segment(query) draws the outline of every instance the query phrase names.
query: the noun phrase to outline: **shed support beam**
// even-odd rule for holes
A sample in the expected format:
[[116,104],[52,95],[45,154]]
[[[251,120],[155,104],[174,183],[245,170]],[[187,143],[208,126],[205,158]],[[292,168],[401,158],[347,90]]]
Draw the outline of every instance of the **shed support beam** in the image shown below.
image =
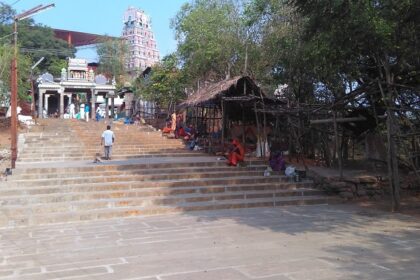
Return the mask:
[[[336,117],[335,122],[339,123],[354,122],[362,121],[366,121],[366,118],[364,117],[354,117],[350,118],[337,118]],[[330,123],[334,123],[334,118],[332,118],[328,119],[312,120],[311,119],[310,124],[319,124]]]

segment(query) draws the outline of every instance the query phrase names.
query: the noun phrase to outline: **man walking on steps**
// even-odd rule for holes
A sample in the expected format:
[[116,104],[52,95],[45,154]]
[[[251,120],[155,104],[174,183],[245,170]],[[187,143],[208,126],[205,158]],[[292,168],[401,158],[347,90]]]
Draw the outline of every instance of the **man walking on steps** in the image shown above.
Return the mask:
[[102,145],[104,145],[104,156],[106,160],[110,160],[111,158],[112,146],[114,142],[115,139],[113,131],[111,131],[111,126],[109,125],[107,125],[107,130],[106,130],[102,133],[101,144]]

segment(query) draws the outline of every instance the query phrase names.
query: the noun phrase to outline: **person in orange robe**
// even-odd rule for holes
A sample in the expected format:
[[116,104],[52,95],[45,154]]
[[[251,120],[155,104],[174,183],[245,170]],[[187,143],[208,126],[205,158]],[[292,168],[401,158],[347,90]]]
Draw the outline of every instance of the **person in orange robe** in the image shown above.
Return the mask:
[[229,152],[228,157],[228,165],[235,166],[239,163],[237,162],[243,161],[244,159],[245,152],[244,148],[241,144],[237,139],[234,139],[232,142],[233,148],[231,152]]

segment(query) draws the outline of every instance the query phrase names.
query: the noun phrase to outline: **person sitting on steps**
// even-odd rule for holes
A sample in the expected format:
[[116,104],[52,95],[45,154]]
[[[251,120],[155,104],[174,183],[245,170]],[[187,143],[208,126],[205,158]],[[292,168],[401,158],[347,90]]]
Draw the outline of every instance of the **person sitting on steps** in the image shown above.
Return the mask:
[[227,164],[231,166],[237,166],[238,163],[244,161],[245,151],[244,147],[241,144],[238,139],[234,139],[232,142],[232,148],[228,155],[228,162]]

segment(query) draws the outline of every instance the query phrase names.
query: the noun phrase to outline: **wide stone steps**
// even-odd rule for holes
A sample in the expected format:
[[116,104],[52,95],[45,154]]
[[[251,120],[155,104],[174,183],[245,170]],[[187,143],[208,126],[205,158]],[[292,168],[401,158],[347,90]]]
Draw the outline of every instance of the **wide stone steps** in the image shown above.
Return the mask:
[[36,126],[24,136],[25,141],[19,155],[19,163],[7,182],[0,182],[0,227],[10,227],[113,218],[122,218],[140,215],[162,214],[189,211],[254,207],[270,207],[288,205],[301,205],[327,203],[335,200],[325,196],[320,190],[312,189],[313,181],[294,182],[282,175],[274,173],[269,176],[263,176],[267,163],[263,160],[248,160],[242,167],[228,167],[224,159],[218,160],[199,151],[194,152],[187,150],[180,139],[167,139],[158,132],[152,130],[148,127],[128,126],[113,124],[113,130],[117,136],[111,161],[93,162],[96,153],[102,153],[100,142],[101,133],[105,128],[105,123],[88,123],[72,120],[42,120],[40,126]]
[[[102,172],[112,171],[129,172],[133,170],[145,170],[176,169],[181,169],[202,168],[227,167],[230,171],[234,168],[226,166],[226,160],[218,160],[215,158],[206,156],[205,158],[195,159],[190,157],[175,161],[173,160],[164,161],[152,158],[139,161],[121,162],[106,164],[104,164],[109,162],[107,161],[103,164],[95,164],[91,163],[87,165],[81,165],[72,166],[67,164],[64,168],[55,163],[48,163],[45,165],[37,165],[14,170],[13,175],[34,174],[67,173],[78,173],[96,171],[104,171]],[[247,159],[245,162],[246,168],[252,168],[266,166],[265,161],[259,160]]]
[[[63,170],[58,170],[55,172],[47,173],[40,170],[38,172],[24,173],[19,175],[19,173],[15,176],[9,177],[9,181],[42,179],[65,178],[101,176],[105,177],[110,176],[115,176],[120,175],[120,176],[136,174],[148,175],[153,174],[165,174],[169,175],[171,174],[200,173],[209,171],[209,167],[193,167],[189,166],[188,169],[180,167],[164,168],[150,168],[140,167],[136,165],[132,168],[127,168],[124,170],[103,170],[95,168],[76,170],[77,173],[69,172],[59,172]],[[211,167],[211,172],[219,172],[232,171],[232,167],[226,166],[215,166]],[[265,165],[247,167],[247,171],[260,171],[262,174],[266,167]]]
[[[37,154],[42,153],[47,153],[70,152],[80,152],[81,149],[86,152],[98,150],[102,150],[104,148],[100,146],[100,142],[97,142],[96,145],[87,146],[75,143],[71,145],[65,145],[59,144],[61,145],[47,147],[41,146],[38,148],[26,148],[20,153],[26,153],[30,154],[33,153]],[[134,145],[120,144],[116,144],[113,148],[113,150],[133,150],[133,151],[153,149],[160,150],[182,149],[186,150],[185,145],[179,144],[160,144],[156,143],[154,144],[144,145],[140,144]]]
[[10,199],[23,198],[26,196],[35,196],[35,200],[39,195],[49,197],[58,197],[63,194],[63,197],[57,198],[66,200],[67,194],[81,194],[87,196],[91,194],[113,193],[117,197],[122,197],[124,192],[130,192],[139,194],[167,195],[189,193],[222,193],[227,191],[250,192],[255,192],[272,191],[290,189],[297,190],[301,188],[311,188],[312,182],[287,182],[249,183],[245,182],[227,185],[220,184],[210,185],[202,185],[198,186],[194,185],[184,186],[165,186],[157,187],[139,183],[135,184],[111,183],[80,185],[53,186],[41,187],[22,187],[0,190],[0,198],[4,201]]
[[161,188],[128,189],[116,191],[101,191],[83,192],[79,189],[80,192],[59,192],[44,194],[32,194],[30,198],[18,194],[6,196],[0,193],[0,202],[3,210],[8,212],[9,207],[16,207],[31,206],[31,211],[39,207],[43,207],[45,211],[52,212],[56,210],[47,210],[47,206],[55,207],[56,203],[73,203],[80,204],[92,202],[90,206],[98,201],[111,203],[132,200],[135,206],[142,204],[137,202],[156,200],[154,199],[164,200],[168,203],[171,201],[186,200],[183,202],[189,202],[208,201],[212,199],[220,200],[225,199],[240,199],[263,198],[289,196],[298,196],[319,195],[323,193],[318,190],[311,189],[309,183],[292,183],[274,186],[262,185],[253,188],[249,185],[238,185],[234,187],[222,187],[218,186],[210,187],[184,187],[173,189]]
[[[138,154],[139,156],[144,155],[151,154],[149,155],[161,154],[162,156],[167,155],[185,154],[190,155],[195,155],[199,153],[195,152],[192,153],[184,148],[168,149],[115,149],[113,147],[112,152],[114,157],[129,155],[134,155]],[[20,155],[20,160],[32,159],[33,157],[44,158],[51,158],[49,159],[66,157],[83,158],[88,157],[88,159],[92,159],[92,155],[94,155],[100,151],[101,155],[103,153],[102,149],[96,148],[98,149],[93,150],[81,152],[75,152],[69,151],[63,152],[59,155],[53,152],[25,152]],[[199,154],[204,155],[203,152]]]
[[191,202],[180,202],[176,204],[172,202],[168,205],[162,204],[158,206],[153,205],[135,206],[127,206],[123,204],[118,207],[110,208],[110,204],[106,203],[106,207],[97,209],[81,210],[66,210],[61,212],[47,213],[37,213],[30,209],[13,209],[11,216],[5,215],[0,216],[0,226],[5,227],[10,227],[34,225],[57,223],[76,222],[91,220],[118,218],[123,218],[142,215],[152,215],[174,213],[178,212],[206,210],[229,209],[260,207],[274,207],[292,205],[301,205],[324,204],[336,201],[326,196],[312,195],[306,196],[285,196],[253,199],[214,199],[209,201]]
[[[157,153],[147,153],[139,154],[141,153],[130,154],[126,154],[112,155],[113,160],[133,159],[146,158],[157,158],[180,157],[202,157],[204,153],[190,153],[187,151],[184,153],[178,153],[164,154],[156,152]],[[63,156],[51,157],[25,157],[18,160],[18,162],[30,162],[34,163],[51,162],[78,161],[94,161],[94,155],[86,155],[77,157],[71,156],[61,155]]]
[[[93,122],[87,123],[74,120],[61,120],[50,119],[39,121],[40,125],[36,126],[29,132],[25,135],[25,141],[23,147],[18,151],[20,152],[18,162],[25,162],[29,163],[74,161],[89,160],[93,160],[96,154],[103,154],[103,149],[100,145],[101,135],[106,126],[103,122]],[[119,123],[112,124],[112,128],[116,135],[116,142],[113,148],[113,154],[112,158],[117,160],[138,158],[155,157],[166,157],[191,156],[204,155],[200,153],[190,153],[180,140],[169,141],[160,135],[162,134],[157,132],[146,126],[123,125]]]
[[78,177],[54,179],[13,180],[6,183],[8,187],[44,186],[90,184],[101,183],[131,183],[133,182],[156,186],[178,186],[184,184],[193,184],[197,186],[201,184],[212,184],[212,182],[225,183],[234,183],[238,181],[267,182],[285,182],[289,179],[284,176],[277,176],[263,177],[260,171],[253,171],[243,170],[245,171],[227,172],[213,172],[185,174],[165,174],[161,175],[157,174],[151,175],[144,175],[136,174],[130,175]]

